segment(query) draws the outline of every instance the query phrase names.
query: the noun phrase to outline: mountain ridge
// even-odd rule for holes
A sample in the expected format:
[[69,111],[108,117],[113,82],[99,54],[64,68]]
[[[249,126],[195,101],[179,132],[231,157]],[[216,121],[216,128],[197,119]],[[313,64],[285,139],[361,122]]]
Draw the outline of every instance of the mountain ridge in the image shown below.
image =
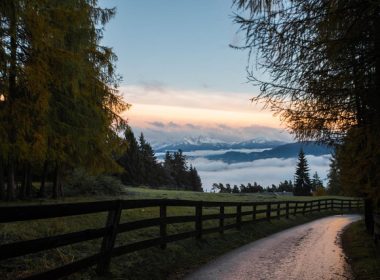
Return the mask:
[[330,154],[333,152],[333,148],[318,143],[313,141],[309,141],[303,142],[288,143],[274,147],[269,150],[265,150],[261,152],[256,152],[246,153],[234,151],[229,151],[223,154],[217,155],[212,155],[206,156],[207,159],[212,160],[220,160],[227,163],[248,162],[261,159],[276,158],[293,158],[297,157],[301,148],[304,150],[305,155],[309,155],[318,156]]

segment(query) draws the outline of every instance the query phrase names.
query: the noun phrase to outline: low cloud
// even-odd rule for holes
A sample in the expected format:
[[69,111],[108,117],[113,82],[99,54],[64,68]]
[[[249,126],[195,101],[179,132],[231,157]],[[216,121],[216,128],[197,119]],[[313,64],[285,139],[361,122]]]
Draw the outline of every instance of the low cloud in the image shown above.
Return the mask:
[[[219,183],[237,185],[256,182],[260,184],[264,187],[269,186],[272,184],[277,184],[282,181],[287,180],[294,180],[294,176],[297,160],[297,158],[283,159],[275,158],[265,159],[248,162],[230,164],[220,161],[214,161],[203,158],[196,158],[191,160],[191,164],[196,167],[202,180],[204,190],[210,191],[213,183]],[[316,171],[323,180],[326,185],[327,179],[327,173],[329,169],[330,155],[316,156],[307,155],[306,157],[308,161],[310,169],[310,178]]]

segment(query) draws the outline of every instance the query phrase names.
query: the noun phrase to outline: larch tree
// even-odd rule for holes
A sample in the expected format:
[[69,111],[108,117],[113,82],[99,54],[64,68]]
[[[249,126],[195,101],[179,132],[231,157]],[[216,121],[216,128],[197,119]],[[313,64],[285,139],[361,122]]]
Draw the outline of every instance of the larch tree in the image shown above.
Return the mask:
[[[20,197],[31,195],[32,167],[42,173],[40,195],[44,194],[46,176],[49,170],[55,169],[53,196],[57,197],[63,193],[60,182],[64,172],[79,165],[96,172],[110,168],[117,168],[112,153],[124,145],[117,133],[126,123],[118,114],[129,107],[124,103],[116,89],[119,79],[115,71],[115,56],[111,49],[100,45],[103,27],[115,13],[115,9],[103,9],[98,7],[96,0],[70,0],[66,1],[50,0],[5,0],[0,2],[0,158],[0,173],[7,176],[7,199],[13,199],[15,195],[15,172],[22,169]],[[4,198],[4,184],[0,181],[0,195]]]
[[[338,0],[297,0],[293,1],[271,0],[234,0],[241,13],[234,18],[245,34],[246,42],[241,48],[249,49],[251,60],[248,77],[251,82],[261,87],[260,95],[254,97],[253,101],[264,101],[267,107],[279,115],[296,137],[301,140],[314,139],[335,145],[343,145],[342,152],[337,158],[341,169],[341,179],[344,186],[356,171],[355,184],[346,185],[356,187],[349,192],[374,200],[374,205],[380,206],[380,144],[378,140],[380,135],[380,46],[380,1]],[[260,75],[256,69],[265,71],[266,75]]]

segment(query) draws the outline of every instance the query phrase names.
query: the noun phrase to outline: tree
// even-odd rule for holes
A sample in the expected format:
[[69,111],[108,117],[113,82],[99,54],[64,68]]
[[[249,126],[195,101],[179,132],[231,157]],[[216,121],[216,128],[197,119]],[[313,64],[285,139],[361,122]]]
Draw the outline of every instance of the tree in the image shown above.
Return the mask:
[[[249,80],[261,87],[261,94],[252,100],[264,100],[267,106],[280,116],[299,140],[315,139],[336,145],[342,145],[345,152],[338,157],[341,181],[347,192],[366,197],[370,205],[380,206],[380,162],[379,158],[380,144],[378,140],[380,133],[380,98],[378,93],[380,89],[380,1],[332,0],[285,1],[247,0],[237,0],[233,2],[241,9],[249,11],[248,16],[238,16],[234,19],[246,33],[246,43],[244,47],[256,52],[256,66],[266,72],[267,80],[260,79],[253,71],[249,71]],[[354,173],[351,171],[359,171],[355,179],[358,184],[344,185]]]
[[295,178],[294,191],[294,195],[296,195],[301,196],[299,195],[307,196],[311,195],[311,184],[309,174],[309,169],[307,161],[304,153],[302,147],[301,149],[298,156],[298,162],[296,167]]
[[191,165],[190,164],[189,174],[190,190],[199,192],[203,192],[202,184],[200,176],[199,176],[197,171],[196,168]]
[[284,182],[280,182],[278,187],[278,191],[281,192],[292,192],[294,191],[294,187],[292,182],[291,180],[289,181],[285,180]]
[[233,189],[232,187],[232,193],[240,193],[240,191],[237,185],[234,185]]
[[127,185],[137,185],[141,183],[141,178],[142,176],[140,167],[141,165],[141,156],[140,156],[138,143],[131,128],[127,127],[125,131],[125,141],[129,144],[124,154],[117,160],[119,164],[123,167],[124,171],[121,176],[122,182]]
[[331,195],[338,195],[342,194],[342,191],[340,179],[340,172],[336,156],[337,156],[336,153],[337,152],[333,153],[331,158],[330,161],[330,168],[327,176],[328,178],[327,188],[327,192]]
[[30,196],[33,171],[42,170],[40,195],[43,195],[48,171],[53,169],[54,177],[53,197],[63,195],[62,178],[75,167],[82,166],[93,172],[117,169],[113,156],[115,150],[123,145],[117,134],[126,123],[118,114],[129,107],[122,100],[116,89],[119,79],[115,71],[114,63],[116,58],[111,49],[100,45],[103,27],[114,14],[115,10],[99,8],[95,0],[50,1],[30,0],[5,0],[0,2],[0,86],[1,90],[0,103],[0,154],[1,166],[6,166],[7,188],[7,197],[12,200],[15,196],[16,172],[21,181],[20,196]]
[[314,193],[318,188],[324,188],[323,183],[319,176],[317,172],[316,171],[313,175],[311,182],[311,188]]

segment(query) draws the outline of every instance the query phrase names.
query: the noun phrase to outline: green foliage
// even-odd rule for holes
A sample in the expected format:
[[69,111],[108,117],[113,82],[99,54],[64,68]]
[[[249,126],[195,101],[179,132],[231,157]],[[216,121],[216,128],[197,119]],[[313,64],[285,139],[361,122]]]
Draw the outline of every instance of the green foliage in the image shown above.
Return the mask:
[[162,187],[173,188],[203,192],[201,180],[195,167],[192,166],[188,167],[186,158],[183,154],[181,150],[172,153],[168,152],[165,154],[164,163],[159,163],[151,146],[145,139],[143,134],[140,135],[138,143],[131,128],[127,127],[125,131],[125,140],[128,144],[127,150],[119,157],[117,161],[124,169],[121,178],[124,184],[133,186],[142,185],[150,186],[155,188]]
[[93,195],[112,195],[116,196],[125,193],[125,187],[120,181],[120,180],[112,176],[106,175],[91,175],[82,169],[75,169],[66,179],[64,183],[65,185],[65,194],[68,196]]

